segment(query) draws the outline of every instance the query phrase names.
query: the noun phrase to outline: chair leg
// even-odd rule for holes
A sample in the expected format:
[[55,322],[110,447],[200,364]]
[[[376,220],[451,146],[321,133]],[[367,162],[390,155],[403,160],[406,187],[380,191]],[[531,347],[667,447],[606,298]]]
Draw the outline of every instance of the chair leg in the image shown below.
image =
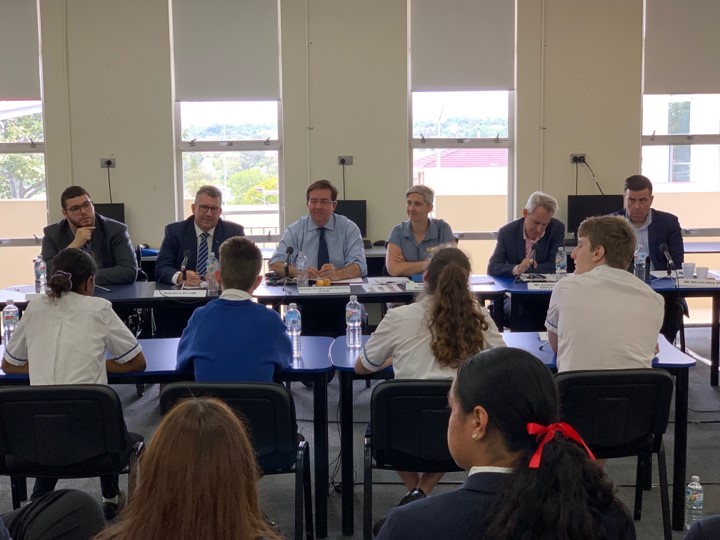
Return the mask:
[[303,505],[304,495],[303,491],[304,471],[305,463],[302,442],[297,450],[296,460],[295,475],[295,519],[294,536],[295,540],[302,540],[303,532]]
[[364,471],[363,510],[363,540],[372,540],[372,464],[371,439],[366,437],[364,449]]
[[13,510],[20,508],[22,501],[27,500],[27,486],[25,477],[17,476],[11,476],[11,489]]
[[306,442],[304,453],[304,464],[303,468],[304,474],[303,482],[304,496],[305,522],[306,540],[314,540],[314,524],[312,498],[311,469],[309,447],[309,446]]
[[638,522],[641,518],[642,496],[645,464],[645,460],[642,456],[638,456],[637,462],[635,494],[634,509],[633,519]]
[[658,470],[660,482],[661,498],[661,504],[663,524],[664,538],[666,540],[672,540],[672,533],[670,515],[669,495],[667,490],[669,490],[665,455],[664,443],[661,443],[657,453],[658,461]]

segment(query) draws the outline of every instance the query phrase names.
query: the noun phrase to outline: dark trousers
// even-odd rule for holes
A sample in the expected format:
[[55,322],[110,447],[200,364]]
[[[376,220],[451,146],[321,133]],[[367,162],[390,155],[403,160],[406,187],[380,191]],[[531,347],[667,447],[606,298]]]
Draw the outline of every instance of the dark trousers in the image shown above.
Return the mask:
[[682,319],[687,310],[687,305],[684,299],[677,293],[670,293],[672,294],[663,295],[665,300],[664,318],[660,332],[670,343],[673,343],[682,324]]
[[504,315],[504,326],[514,331],[545,331],[545,322],[550,300],[550,295],[544,295],[526,296],[520,297],[516,295],[515,297],[505,297],[503,305]]
[[74,490],[58,490],[32,501],[23,507],[2,515],[2,519],[14,540],[88,540],[92,538],[104,528],[105,524],[104,516],[100,504],[85,492]]

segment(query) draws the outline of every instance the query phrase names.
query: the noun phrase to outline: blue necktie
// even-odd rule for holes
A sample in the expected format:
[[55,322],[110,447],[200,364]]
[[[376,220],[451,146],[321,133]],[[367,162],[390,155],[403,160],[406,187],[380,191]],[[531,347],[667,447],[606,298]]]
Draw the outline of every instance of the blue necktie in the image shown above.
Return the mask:
[[200,244],[198,248],[198,256],[197,261],[196,272],[203,277],[206,273],[207,268],[208,248],[208,244],[207,240],[210,234],[204,231],[201,235]]
[[325,234],[326,228],[322,227],[318,229],[319,231],[318,259],[317,269],[320,269],[324,265],[329,263],[329,258],[328,247],[325,238]]

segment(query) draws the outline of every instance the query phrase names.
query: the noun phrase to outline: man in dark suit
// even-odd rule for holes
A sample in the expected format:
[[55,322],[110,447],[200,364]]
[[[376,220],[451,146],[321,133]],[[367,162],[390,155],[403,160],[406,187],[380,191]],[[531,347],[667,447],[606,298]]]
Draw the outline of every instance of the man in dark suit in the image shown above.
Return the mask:
[[[218,188],[207,185],[201,187],[197,192],[195,200],[191,207],[194,215],[183,221],[166,225],[165,234],[157,258],[155,270],[156,281],[174,284],[184,282],[189,286],[196,287],[200,285],[201,279],[205,274],[205,266],[203,262],[207,262],[207,256],[211,252],[219,258],[219,247],[226,239],[236,236],[244,236],[244,230],[242,225],[220,219],[222,211],[222,194]],[[185,276],[182,275],[181,266],[186,251],[189,252]]]
[[[684,260],[684,246],[682,238],[682,231],[677,217],[670,213],[652,209],[651,206],[654,198],[652,194],[653,186],[650,180],[642,175],[634,175],[627,178],[624,183],[624,209],[614,213],[626,218],[632,225],[637,238],[637,246],[641,245],[647,249],[651,259],[652,269],[663,270],[668,267],[668,261],[659,246],[665,243],[675,266],[671,269],[679,269]],[[660,331],[672,344],[682,323],[682,317],[687,308],[685,301],[678,295],[665,295],[665,314],[662,327]]]
[[[497,244],[488,264],[487,273],[494,276],[516,276],[526,272],[555,273],[555,257],[559,247],[563,246],[565,229],[563,223],[553,217],[557,211],[558,205],[556,199],[542,192],[538,191],[531,194],[520,218],[507,224],[499,229],[497,236]],[[544,329],[544,324],[549,298],[540,297],[520,302],[516,319],[511,321],[510,299],[506,299],[504,306],[506,320],[510,320],[509,326],[514,329],[531,331]]]
[[53,274],[52,259],[60,250],[69,247],[83,250],[92,256],[98,267],[95,279],[96,285],[133,283],[137,276],[137,259],[125,224],[116,221],[95,213],[93,204],[88,193],[83,187],[75,185],[65,189],[61,195],[61,203],[63,218],[60,222],[45,227],[42,245],[42,258],[46,261],[48,277]]

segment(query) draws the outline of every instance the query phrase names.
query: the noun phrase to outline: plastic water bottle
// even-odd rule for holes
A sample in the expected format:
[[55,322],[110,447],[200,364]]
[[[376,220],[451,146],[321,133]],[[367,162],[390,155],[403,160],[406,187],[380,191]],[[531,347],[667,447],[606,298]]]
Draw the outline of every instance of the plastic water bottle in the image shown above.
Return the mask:
[[685,530],[689,529],[693,524],[696,521],[700,520],[703,515],[703,489],[698,476],[691,476],[691,482],[686,486],[685,495]]
[[301,356],[301,315],[295,303],[290,303],[285,315],[285,325],[292,344],[293,357],[297,358]]
[[219,287],[218,283],[215,276],[215,272],[219,267],[219,263],[215,256],[213,252],[209,252],[207,262],[206,279],[208,286],[208,295],[213,296],[218,295]]
[[8,299],[6,302],[6,306],[3,310],[3,343],[6,348],[16,327],[19,321],[19,310],[12,299]]
[[357,295],[351,295],[350,300],[346,306],[346,341],[347,347],[352,349],[361,347],[362,343],[362,306],[357,300]]
[[296,282],[298,287],[308,287],[308,260],[306,256],[303,251],[300,251],[297,257],[295,262],[296,272]]
[[559,279],[567,275],[567,255],[564,246],[559,246],[555,258],[555,272]]
[[646,277],[645,275],[646,271],[646,258],[648,254],[643,245],[639,245],[634,253],[634,261],[633,272],[635,276],[644,281]]
[[39,294],[46,294],[47,274],[47,267],[45,262],[42,257],[43,256],[38,256],[33,260],[34,264],[35,286],[35,292]]

